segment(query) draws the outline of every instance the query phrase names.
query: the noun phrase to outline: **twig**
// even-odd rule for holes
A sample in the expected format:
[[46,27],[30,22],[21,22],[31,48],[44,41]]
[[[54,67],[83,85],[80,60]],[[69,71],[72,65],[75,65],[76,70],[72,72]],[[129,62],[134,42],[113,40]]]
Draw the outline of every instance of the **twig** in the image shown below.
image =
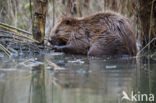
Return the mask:
[[156,40],[156,38],[153,38],[147,45],[140,50],[137,54],[138,55],[148,46],[155,40]]
[[29,0],[29,6],[30,4],[29,8],[31,17],[32,20],[32,0]]
[[19,28],[14,27],[10,25],[0,22],[0,25],[13,29],[14,29],[21,32],[31,35],[33,35],[31,33],[26,31]]
[[34,58],[31,58],[31,59],[26,60],[23,62],[24,64],[30,62],[30,61],[34,61],[38,59]]
[[[149,42],[151,38],[152,27],[152,23],[153,19],[152,21],[153,15],[154,4],[154,0],[152,2],[151,8],[150,21],[149,36]],[[148,47],[148,50],[150,50],[150,44]]]
[[11,52],[5,48],[2,44],[0,44],[0,48],[3,52],[4,50],[4,53],[8,56],[12,55],[11,54]]
[[16,34],[25,38],[34,42],[39,43],[37,40],[31,38],[26,36],[27,35],[23,35],[23,34],[11,29],[4,26],[0,25],[0,28],[2,28],[10,31],[15,33]]
[[156,54],[156,52],[152,54],[151,57],[155,56]]
[[54,27],[55,19],[55,0],[53,0],[53,22],[52,26]]

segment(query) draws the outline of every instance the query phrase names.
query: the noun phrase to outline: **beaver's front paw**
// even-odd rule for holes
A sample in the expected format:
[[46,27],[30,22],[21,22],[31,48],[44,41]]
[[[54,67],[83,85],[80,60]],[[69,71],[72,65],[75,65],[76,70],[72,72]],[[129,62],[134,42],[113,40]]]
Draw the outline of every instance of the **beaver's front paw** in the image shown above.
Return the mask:
[[57,52],[68,52],[72,51],[72,49],[70,45],[57,46],[56,45],[52,47],[53,50]]
[[57,51],[55,52],[60,51],[60,47],[55,45],[55,46],[52,47],[52,50]]
[[65,47],[66,46],[56,46],[56,45],[52,47],[52,51],[53,50],[57,52],[62,52]]

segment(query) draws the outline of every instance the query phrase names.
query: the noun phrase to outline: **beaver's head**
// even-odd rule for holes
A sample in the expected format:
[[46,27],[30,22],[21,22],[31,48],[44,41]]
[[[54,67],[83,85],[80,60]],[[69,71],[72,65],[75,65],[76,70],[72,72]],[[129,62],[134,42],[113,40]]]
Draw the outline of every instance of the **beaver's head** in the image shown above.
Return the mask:
[[57,23],[56,24],[52,30],[50,35],[49,38],[49,42],[53,45],[58,45],[58,46],[67,44],[67,41],[68,43],[70,37],[72,34],[73,32],[74,34],[75,28],[76,30],[78,20],[77,20],[73,18],[63,18]]

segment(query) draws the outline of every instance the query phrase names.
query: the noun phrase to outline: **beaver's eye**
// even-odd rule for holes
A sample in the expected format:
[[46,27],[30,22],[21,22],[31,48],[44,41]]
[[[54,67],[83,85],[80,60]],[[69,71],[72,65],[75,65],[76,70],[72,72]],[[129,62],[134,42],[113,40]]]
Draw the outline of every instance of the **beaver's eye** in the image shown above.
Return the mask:
[[66,25],[71,25],[71,21],[69,20],[67,20],[66,23]]

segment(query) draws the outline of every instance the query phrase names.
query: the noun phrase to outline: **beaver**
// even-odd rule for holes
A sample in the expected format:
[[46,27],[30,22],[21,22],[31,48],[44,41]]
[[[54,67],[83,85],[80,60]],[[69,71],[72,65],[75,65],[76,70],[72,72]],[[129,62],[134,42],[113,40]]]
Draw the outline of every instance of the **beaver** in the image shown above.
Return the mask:
[[126,55],[135,56],[137,52],[136,45],[136,41],[135,36],[131,27],[130,21],[125,17],[119,14],[112,11],[104,11],[106,12],[97,13],[87,17],[80,17],[82,18],[74,17],[65,17],[58,21],[52,30],[49,37],[49,42],[53,45],[53,49],[56,51],[62,51],[66,53],[78,54],[82,54],[92,56],[101,56],[106,55],[110,56],[121,55]]

